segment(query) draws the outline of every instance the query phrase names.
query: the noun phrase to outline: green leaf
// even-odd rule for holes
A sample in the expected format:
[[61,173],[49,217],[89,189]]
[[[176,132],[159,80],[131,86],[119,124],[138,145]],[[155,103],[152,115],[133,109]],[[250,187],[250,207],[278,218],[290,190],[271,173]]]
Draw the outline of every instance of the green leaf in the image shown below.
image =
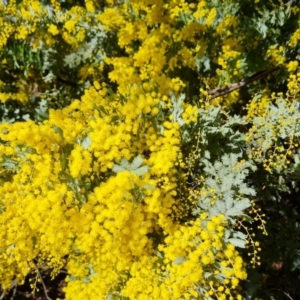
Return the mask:
[[113,172],[118,173],[126,170],[131,172],[138,176],[141,176],[147,173],[149,169],[149,167],[147,166],[141,166],[141,165],[143,161],[142,157],[139,154],[138,156],[134,158],[133,162],[131,164],[124,158],[121,160],[120,165],[115,164],[112,169]]
[[79,143],[85,150],[88,149],[92,142],[89,136],[87,136],[80,142]]
[[245,200],[239,200],[234,202],[234,206],[233,206],[226,211],[226,215],[229,216],[240,216],[244,214],[244,210],[251,206],[251,204],[249,200],[247,199],[243,199]]
[[133,171],[134,170],[136,169],[142,164],[143,160],[139,154],[137,157],[135,157],[130,167]]
[[180,257],[176,258],[173,262],[173,264],[177,265],[181,265],[185,260],[186,262],[186,258],[182,257]]
[[172,103],[173,105],[172,110],[173,122],[179,122],[177,123],[181,126],[184,125],[184,121],[181,117],[181,115],[183,112],[184,111],[182,107],[183,100],[185,99],[185,94],[181,94],[177,100],[175,96],[172,92],[170,94]]
[[149,169],[149,168],[148,166],[144,166],[135,170],[132,170],[132,172],[138,176],[141,176],[147,173]]
[[244,248],[245,248],[245,241],[237,238],[232,238],[228,239],[228,241],[229,242],[235,246],[237,247]]
[[112,169],[113,172],[117,173],[121,172],[125,170],[124,168],[118,165],[114,165]]

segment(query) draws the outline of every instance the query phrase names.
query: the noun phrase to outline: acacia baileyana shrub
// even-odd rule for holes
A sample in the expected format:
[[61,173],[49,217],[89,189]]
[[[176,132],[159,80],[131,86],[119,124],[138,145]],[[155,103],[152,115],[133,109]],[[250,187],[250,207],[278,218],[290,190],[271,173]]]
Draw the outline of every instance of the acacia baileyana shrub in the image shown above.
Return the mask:
[[[26,0],[22,1],[2,1],[0,5],[0,58],[2,66],[0,73],[0,227],[0,287],[7,292],[12,284],[22,284],[29,274],[50,267],[54,277],[63,269],[67,270],[66,299],[220,299],[250,299],[261,295],[253,280],[260,276],[250,269],[265,263],[259,256],[268,233],[266,223],[275,221],[262,211],[266,191],[278,200],[282,192],[295,191],[300,177],[299,150],[299,105],[300,73],[298,69],[300,29],[298,6],[292,1],[285,3],[274,1],[183,1],[176,0],[122,1],[45,1]],[[243,79],[275,67],[276,71],[241,89],[232,87],[244,85]]]

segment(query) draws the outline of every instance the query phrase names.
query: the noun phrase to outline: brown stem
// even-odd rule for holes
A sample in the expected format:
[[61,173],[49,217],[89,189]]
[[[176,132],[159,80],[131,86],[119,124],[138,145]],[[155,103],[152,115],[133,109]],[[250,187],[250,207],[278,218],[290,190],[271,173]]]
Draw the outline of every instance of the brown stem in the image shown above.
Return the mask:
[[269,74],[274,72],[278,70],[284,66],[280,65],[269,69],[260,71],[245,79],[237,83],[234,83],[230,85],[228,85],[224,87],[214,89],[209,91],[208,93],[211,97],[210,98],[212,99],[231,93],[231,92],[240,88],[252,82],[268,75]]

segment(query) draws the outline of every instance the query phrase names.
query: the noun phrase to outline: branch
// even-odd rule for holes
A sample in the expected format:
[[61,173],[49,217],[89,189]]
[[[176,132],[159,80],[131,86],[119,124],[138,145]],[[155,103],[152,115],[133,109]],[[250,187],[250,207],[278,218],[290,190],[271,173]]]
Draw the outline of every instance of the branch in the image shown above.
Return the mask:
[[278,70],[284,66],[280,65],[269,69],[260,71],[249,77],[237,83],[234,83],[230,85],[223,87],[214,89],[209,91],[207,95],[210,95],[212,99],[231,93],[231,92],[240,88],[252,82],[268,75],[269,74],[274,72]]

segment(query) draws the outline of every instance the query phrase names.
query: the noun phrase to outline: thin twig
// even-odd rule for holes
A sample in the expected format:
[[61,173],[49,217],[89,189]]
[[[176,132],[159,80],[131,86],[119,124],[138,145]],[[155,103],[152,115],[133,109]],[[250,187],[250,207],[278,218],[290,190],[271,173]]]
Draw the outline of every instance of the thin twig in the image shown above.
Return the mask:
[[282,68],[282,65],[280,65],[269,69],[260,71],[245,79],[237,83],[234,83],[230,85],[223,87],[214,89],[209,91],[208,93],[211,97],[210,98],[212,99],[231,93],[231,92],[240,88],[254,81],[264,77],[271,73],[272,73]]
[[283,292],[289,299],[293,300],[294,299],[290,297],[289,294],[288,294],[284,292]]
[[48,295],[46,286],[40,273],[38,268],[36,268],[37,273],[41,281],[41,283],[43,287],[44,293],[47,300],[52,300]]
[[11,296],[10,300],[14,300],[17,290],[17,284],[14,284],[12,296]]
[[293,300],[293,299],[290,295],[285,292],[281,290],[276,288],[272,288],[271,290],[270,288],[270,292],[272,290],[276,290],[281,292],[285,294],[289,299]]
[[6,293],[6,291],[4,289],[2,293],[0,296],[0,300],[1,300],[5,297]]

